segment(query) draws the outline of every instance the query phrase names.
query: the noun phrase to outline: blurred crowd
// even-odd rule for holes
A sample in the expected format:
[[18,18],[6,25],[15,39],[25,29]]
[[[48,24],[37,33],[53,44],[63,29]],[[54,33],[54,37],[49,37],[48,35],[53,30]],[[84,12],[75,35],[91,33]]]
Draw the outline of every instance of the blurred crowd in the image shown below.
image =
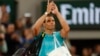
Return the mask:
[[33,38],[32,32],[31,29],[31,24],[32,26],[31,19],[31,15],[28,13],[26,14],[21,18],[15,20],[15,23],[12,23],[8,20],[10,19],[10,15],[7,11],[6,9],[6,5],[5,4],[1,6],[0,7],[1,9],[0,16],[1,14],[0,19],[0,56],[4,55],[5,56],[10,56],[18,49],[23,47],[27,47],[29,44],[30,43],[32,42]]
[[100,44],[97,44],[92,47],[83,47],[80,53],[81,54],[77,54],[77,49],[79,49],[75,46],[74,45],[70,47],[70,51],[72,55],[73,56],[100,56]]
[[[1,12],[0,21],[0,56],[10,56],[14,53],[15,53],[17,49],[29,46],[29,45],[32,41],[34,37],[33,36],[31,28],[32,25],[31,20],[31,15],[29,13],[25,14],[22,18],[16,19],[14,23],[9,22],[10,16],[9,18],[10,14],[9,14],[6,9],[6,5],[1,5],[0,8],[1,6],[1,10],[0,14]],[[77,53],[77,49],[76,46],[71,46],[70,49],[72,55],[75,56],[100,56],[100,44],[97,45],[96,44],[94,48],[87,48],[87,47],[82,49],[82,55],[78,55]]]

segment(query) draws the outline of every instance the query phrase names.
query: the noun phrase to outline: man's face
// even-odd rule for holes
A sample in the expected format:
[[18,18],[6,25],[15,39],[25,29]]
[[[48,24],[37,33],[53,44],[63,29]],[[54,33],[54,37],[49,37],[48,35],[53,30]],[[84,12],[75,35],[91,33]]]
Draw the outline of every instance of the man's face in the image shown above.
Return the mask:
[[48,30],[54,30],[55,28],[55,21],[53,17],[52,16],[48,16],[47,18],[46,16],[45,22],[43,24],[44,28]]

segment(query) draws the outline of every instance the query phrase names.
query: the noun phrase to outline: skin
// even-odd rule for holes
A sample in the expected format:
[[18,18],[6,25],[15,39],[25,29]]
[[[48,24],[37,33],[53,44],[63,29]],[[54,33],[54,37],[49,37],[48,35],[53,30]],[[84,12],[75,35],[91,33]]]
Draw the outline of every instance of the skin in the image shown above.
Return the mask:
[[[44,28],[44,32],[48,34],[52,34],[54,32],[55,26],[55,22],[53,17],[51,16],[49,16],[51,17],[47,16],[47,14],[43,14],[36,22],[32,27],[33,32],[34,36],[37,36],[40,32],[42,25]],[[53,2],[49,3],[49,0],[48,0],[47,7],[47,8],[46,12],[49,13],[51,12],[56,15],[61,25],[62,29],[60,31],[61,36],[64,38],[66,38],[67,35],[68,37],[68,33],[70,30],[68,23],[66,21],[62,16],[58,10],[58,9],[55,3]],[[45,23],[43,22],[46,21]]]
[[55,21],[53,17],[51,16],[47,17],[46,16],[45,23],[43,23],[44,31],[49,34],[48,32],[50,32],[52,35],[53,30],[54,32],[55,26]]

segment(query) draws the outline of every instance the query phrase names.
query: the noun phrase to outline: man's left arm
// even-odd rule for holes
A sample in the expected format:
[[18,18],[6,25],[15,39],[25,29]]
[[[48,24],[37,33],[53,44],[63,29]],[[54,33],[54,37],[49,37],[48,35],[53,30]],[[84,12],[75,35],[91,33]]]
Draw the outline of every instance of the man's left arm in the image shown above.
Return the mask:
[[58,9],[55,3],[53,3],[53,8],[54,8],[52,12],[52,13],[56,15],[61,25],[62,29],[60,31],[61,36],[64,38],[66,38],[68,35],[69,30],[70,32],[70,28],[67,22],[66,21],[62,16],[58,10]]
[[60,31],[61,36],[64,38],[67,36],[68,36],[68,31],[69,33],[70,28],[68,24],[64,18],[63,18],[59,12],[58,11],[57,15],[56,15],[61,25],[62,29]]

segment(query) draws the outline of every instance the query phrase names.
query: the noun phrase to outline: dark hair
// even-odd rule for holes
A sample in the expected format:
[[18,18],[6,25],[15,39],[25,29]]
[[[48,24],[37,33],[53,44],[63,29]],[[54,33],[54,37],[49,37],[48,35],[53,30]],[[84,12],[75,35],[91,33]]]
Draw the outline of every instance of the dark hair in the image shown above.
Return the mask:
[[54,0],[49,0],[49,4],[50,3]]
[[[50,13],[46,16],[49,17],[53,17],[53,15],[54,14]],[[45,24],[45,19],[44,22]]]

